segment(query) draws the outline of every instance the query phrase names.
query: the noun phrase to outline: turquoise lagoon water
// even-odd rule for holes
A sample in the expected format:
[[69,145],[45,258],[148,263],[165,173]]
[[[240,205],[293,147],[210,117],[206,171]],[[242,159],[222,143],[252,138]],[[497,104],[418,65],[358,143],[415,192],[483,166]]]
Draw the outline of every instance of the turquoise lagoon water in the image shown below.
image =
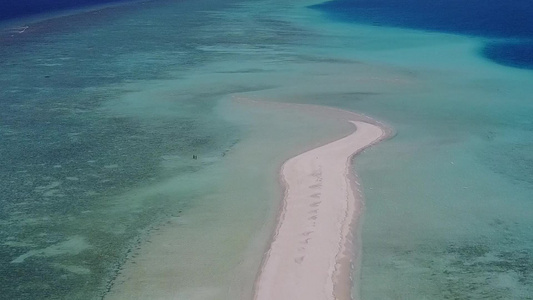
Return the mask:
[[[114,7],[31,23],[12,21],[2,28],[1,121],[1,215],[2,233],[1,294],[8,299],[101,299],[112,289],[126,262],[135,263],[135,257],[161,229],[176,225],[180,241],[186,246],[177,253],[176,281],[186,299],[206,294],[206,280],[224,291],[212,295],[213,299],[234,298],[235,292],[227,293],[224,284],[249,291],[267,242],[280,194],[277,184],[277,171],[282,161],[304,149],[346,134],[347,125],[303,116],[294,120],[298,113],[272,112],[265,122],[260,116],[265,109],[233,115],[236,109],[222,109],[233,101],[231,95],[270,88],[281,80],[264,80],[286,62],[281,48],[301,32],[287,23],[266,18],[254,19],[236,3],[155,1]],[[239,266],[250,251],[250,266]],[[242,276],[228,277],[236,269],[242,270]],[[192,271],[189,263],[194,261],[198,264]],[[287,36],[276,34],[283,29]]]
[[[196,4],[186,3],[171,13],[161,14],[161,6],[148,3],[139,6],[126,6],[35,23],[21,34],[9,27],[1,28],[0,148],[1,208],[1,294],[4,299],[88,299],[101,297],[129,251],[136,246],[141,235],[155,223],[170,216],[178,216],[200,192],[201,183],[180,180],[179,195],[159,193],[139,199],[120,196],[134,187],[148,186],[170,176],[187,176],[221,159],[223,153],[238,141],[239,129],[213,114],[217,96],[228,94],[217,86],[209,90],[173,85],[170,89],[156,89],[163,82],[189,70],[208,59],[203,51],[196,51],[197,45],[209,45],[201,41],[205,36],[184,28],[184,24],[197,22]],[[139,98],[145,101],[136,106],[128,102],[121,108],[121,102]],[[222,88],[229,90],[241,90],[238,86]],[[198,155],[201,159],[193,161],[191,155]]]
[[[532,206],[533,104],[531,100],[533,72],[496,65],[505,57],[489,57],[496,62],[486,60],[485,39],[397,29],[359,26],[355,24],[352,28],[338,28],[331,32],[340,33],[353,42],[353,56],[361,60],[396,69],[395,81],[380,83],[386,86],[394,85],[393,90],[372,87],[373,96],[350,103],[346,101],[337,105],[373,114],[392,123],[399,133],[393,140],[384,143],[361,157],[356,166],[361,175],[367,198],[367,207],[363,229],[363,256],[360,287],[362,299],[533,299]],[[525,68],[532,57],[529,53],[508,66]],[[448,24],[444,31],[453,31],[455,24]]]
[[398,135],[361,155],[355,162],[366,194],[361,278],[354,291],[366,299],[532,299],[532,255],[533,135],[532,72],[501,66],[479,55],[485,39],[331,21],[318,11],[307,8],[313,1],[223,1],[155,1],[132,4],[30,24],[23,34],[4,26],[1,37],[0,146],[2,264],[0,290],[8,299],[99,299],[121,279],[121,269],[152,246],[145,241],[170,227],[182,240],[183,254],[176,257],[176,281],[183,299],[235,299],[236,295],[249,295],[279,200],[276,173],[284,158],[345,132],[348,128],[327,118],[268,107],[241,108],[232,102],[233,96],[264,101],[320,104],[359,111],[390,123]]

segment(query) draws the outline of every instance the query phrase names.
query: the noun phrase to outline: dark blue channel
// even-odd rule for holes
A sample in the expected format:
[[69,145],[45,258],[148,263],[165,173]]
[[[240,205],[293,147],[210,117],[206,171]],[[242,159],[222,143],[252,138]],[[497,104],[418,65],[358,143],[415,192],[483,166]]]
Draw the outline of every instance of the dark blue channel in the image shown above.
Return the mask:
[[533,69],[533,1],[529,0],[334,0],[313,6],[312,7],[328,13],[333,18],[344,21],[368,24],[379,26],[391,26],[469,35],[498,39],[498,41],[487,45],[479,53],[497,63],[513,67]]
[[33,16],[39,14],[52,13],[67,9],[75,9],[89,7],[89,6],[105,4],[124,1],[122,0],[0,0],[0,21],[3,21]]

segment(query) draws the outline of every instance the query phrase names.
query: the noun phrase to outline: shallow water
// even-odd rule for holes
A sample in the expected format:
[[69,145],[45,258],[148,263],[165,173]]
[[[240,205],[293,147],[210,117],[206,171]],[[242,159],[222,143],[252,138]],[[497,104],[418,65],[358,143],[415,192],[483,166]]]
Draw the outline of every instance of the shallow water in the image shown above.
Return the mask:
[[390,122],[399,133],[396,137],[368,151],[356,161],[356,168],[361,175],[367,204],[363,229],[363,255],[360,287],[362,299],[531,299],[533,292],[531,227],[532,192],[531,154],[533,149],[532,105],[530,99],[533,84],[530,72],[500,66],[480,58],[477,51],[481,44],[479,40],[440,34],[394,29],[359,26],[345,27],[341,24],[330,32],[343,33],[346,40],[358,39],[362,46],[353,45],[352,56],[391,69],[387,76],[395,80],[380,80],[380,86],[369,84],[361,85],[360,89],[373,95],[354,101],[337,101],[335,105],[368,113]]
[[[356,160],[356,167],[362,178],[367,204],[363,229],[363,254],[361,280],[358,286],[363,299],[530,299],[533,294],[531,219],[533,185],[531,169],[533,105],[530,100],[533,85],[531,72],[501,66],[478,56],[484,41],[476,38],[389,28],[333,23],[310,14],[299,19],[298,23],[316,33],[311,42],[298,50],[315,59],[314,65],[302,63],[299,67],[307,73],[303,79],[292,79],[292,86],[278,92],[289,94],[290,101],[310,102],[361,111],[388,122],[398,131],[396,137],[373,148]],[[276,92],[264,90],[265,97]]]
[[[179,215],[199,192],[199,187],[184,181],[179,195],[155,194],[136,199],[122,196],[124,192],[136,187],[148,186],[170,176],[186,176],[220,160],[225,152],[239,140],[239,129],[213,114],[217,96],[240,87],[217,87],[208,92],[189,86],[185,88],[174,83],[165,89],[165,80],[178,77],[169,73],[186,72],[207,58],[191,44],[205,44],[199,40],[206,38],[197,32],[180,30],[193,18],[194,4],[172,14],[160,14],[161,7],[155,4],[138,7],[126,6],[35,23],[22,33],[2,32],[1,62],[0,121],[1,142],[0,157],[2,240],[1,250],[2,296],[11,299],[36,299],[45,298],[86,299],[99,296],[122,263],[127,251],[136,245],[141,233],[162,218]],[[168,42],[168,35],[182,42],[175,45]],[[193,154],[201,157],[197,161],[192,159]],[[158,27],[167,29],[163,34]]]
[[286,158],[343,132],[346,128],[332,120],[321,119],[303,110],[300,115],[267,107],[255,109],[232,105],[232,96],[263,101],[313,103],[360,111],[392,124],[398,136],[364,153],[356,162],[366,195],[361,286],[362,299],[528,299],[532,293],[532,225],[528,213],[532,207],[533,104],[529,101],[533,84],[530,71],[504,67],[478,56],[485,40],[471,37],[336,22],[307,7],[313,2],[260,1],[249,2],[157,1],[129,5],[32,24],[21,34],[6,29],[1,34],[0,150],[2,267],[1,293],[11,299],[96,299],[121,283],[110,281],[131,268],[158,235],[173,234],[185,256],[176,262],[180,294],[183,299],[235,299],[236,295],[248,295],[278,203],[276,169]]
[[[114,284],[126,261],[135,263],[135,257],[161,229],[177,225],[178,241],[184,245],[176,271],[184,297],[207,296],[232,299],[244,289],[249,293],[269,232],[266,224],[272,224],[279,197],[276,168],[299,149],[343,133],[343,125],[324,126],[324,122],[315,123],[316,130],[308,132],[312,119],[305,116],[292,121],[297,114],[276,118],[276,112],[266,119],[276,125],[252,132],[273,144],[251,143],[250,130],[262,120],[243,122],[230,111],[221,112],[221,102],[231,101],[230,95],[265,89],[281,84],[279,79],[266,81],[264,75],[276,70],[283,62],[281,48],[292,37],[277,35],[271,28],[289,30],[288,23],[270,23],[270,19],[248,18],[246,10],[224,13],[233,3],[190,2],[180,3],[159,1],[111,8],[32,23],[22,32],[6,26],[2,32],[1,117],[2,142],[1,147],[2,207],[2,294],[11,299],[100,299]],[[227,164],[237,146],[251,148],[233,159],[247,161],[252,154],[259,157],[241,170]],[[233,278],[225,275],[236,267],[243,275]],[[225,292],[212,294],[205,284],[211,280],[214,288]],[[226,251],[212,245],[219,239],[228,245]],[[187,262],[199,262],[194,276]],[[235,286],[236,291],[226,293],[223,283]],[[214,264],[224,271],[212,277]],[[251,256],[245,266],[240,266],[243,255]],[[255,192],[266,190],[263,194],[249,201]],[[243,236],[234,242],[227,241],[229,236]],[[268,150],[264,157],[255,152]]]

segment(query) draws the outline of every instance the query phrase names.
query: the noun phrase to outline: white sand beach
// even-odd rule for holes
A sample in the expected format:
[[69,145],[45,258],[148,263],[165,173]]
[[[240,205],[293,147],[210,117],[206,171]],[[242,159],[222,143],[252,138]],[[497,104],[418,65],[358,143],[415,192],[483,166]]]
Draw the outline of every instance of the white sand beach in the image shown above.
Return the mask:
[[346,137],[291,158],[283,165],[281,174],[285,187],[285,197],[278,224],[270,249],[266,255],[256,286],[255,300],[279,299],[350,299],[351,295],[350,264],[353,257],[351,248],[354,225],[362,211],[362,197],[350,170],[352,156],[385,137],[385,131],[378,126],[360,121],[351,121],[357,128],[355,132]]

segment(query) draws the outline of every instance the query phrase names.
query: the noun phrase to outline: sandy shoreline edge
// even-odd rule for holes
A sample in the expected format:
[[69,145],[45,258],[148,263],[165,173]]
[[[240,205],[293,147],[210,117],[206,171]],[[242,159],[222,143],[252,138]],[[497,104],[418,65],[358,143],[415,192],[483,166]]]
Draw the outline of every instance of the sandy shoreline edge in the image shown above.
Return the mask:
[[[112,285],[104,295],[103,299],[143,299],[147,298],[168,299],[246,299],[257,298],[259,271],[266,260],[266,254],[274,239],[273,233],[279,221],[286,202],[283,198],[283,191],[287,191],[288,183],[282,176],[280,186],[280,168],[303,152],[310,152],[352,136],[354,128],[350,121],[355,121],[382,129],[382,137],[359,149],[350,149],[338,172],[347,189],[358,195],[354,172],[349,168],[352,156],[370,145],[394,134],[391,127],[364,115],[341,109],[318,105],[263,101],[259,101],[247,96],[239,95],[228,98],[226,109],[232,112],[238,107],[247,108],[242,112],[248,119],[250,111],[265,112],[262,121],[253,120],[261,128],[272,121],[270,115],[274,113],[285,113],[293,125],[282,123],[276,125],[280,129],[292,132],[281,136],[292,141],[299,138],[292,135],[293,131],[301,133],[326,126],[328,134],[319,133],[312,138],[306,137],[285,148],[282,155],[265,149],[263,156],[256,156],[264,142],[280,138],[267,131],[265,136],[259,135],[253,144],[242,144],[252,148],[238,148],[225,157],[226,163],[242,171],[241,176],[249,176],[251,183],[261,173],[264,179],[271,176],[272,191],[262,201],[275,200],[268,217],[255,224],[253,240],[247,238],[238,256],[231,256],[232,261],[223,264],[212,260],[220,251],[229,248],[209,247],[205,245],[222,244],[233,234],[232,227],[211,227],[212,220],[239,211],[243,201],[247,201],[258,190],[235,194],[234,186],[240,191],[242,183],[242,177],[235,177],[238,182],[229,181],[230,190],[216,190],[218,195],[225,195],[220,207],[210,213],[204,211],[205,206],[201,206],[186,219],[176,218],[161,226],[156,233],[150,235],[149,239],[130,256]],[[358,257],[352,238],[359,238],[354,230],[357,219],[356,209],[343,209],[355,215],[345,213],[338,229],[346,238],[337,240],[338,247],[334,250],[337,262],[331,274],[332,289],[335,295],[349,295],[352,287],[352,274],[357,275],[357,270],[351,270],[352,264]],[[255,164],[241,158],[242,153],[254,154],[258,161],[265,161],[262,157],[266,155],[271,166],[266,173],[261,167],[247,170],[246,166]],[[156,192],[175,182],[171,180],[155,188]],[[217,234],[213,235],[204,235],[206,227]],[[297,296],[293,299],[308,299]],[[203,267],[198,272],[197,266]],[[263,299],[279,299],[267,297]],[[310,121],[313,125],[307,126]]]
[[282,166],[280,175],[285,191],[276,229],[269,249],[265,255],[260,272],[255,283],[254,299],[347,299],[358,298],[357,292],[352,296],[352,280],[350,276],[358,273],[357,266],[352,271],[352,263],[359,258],[360,246],[354,244],[356,225],[362,211],[363,203],[358,183],[351,171],[352,157],[372,145],[392,135],[392,131],[389,127],[363,115],[335,109],[330,109],[335,115],[342,114],[343,118],[355,125],[356,130],[348,136],[303,153],[288,160]]

